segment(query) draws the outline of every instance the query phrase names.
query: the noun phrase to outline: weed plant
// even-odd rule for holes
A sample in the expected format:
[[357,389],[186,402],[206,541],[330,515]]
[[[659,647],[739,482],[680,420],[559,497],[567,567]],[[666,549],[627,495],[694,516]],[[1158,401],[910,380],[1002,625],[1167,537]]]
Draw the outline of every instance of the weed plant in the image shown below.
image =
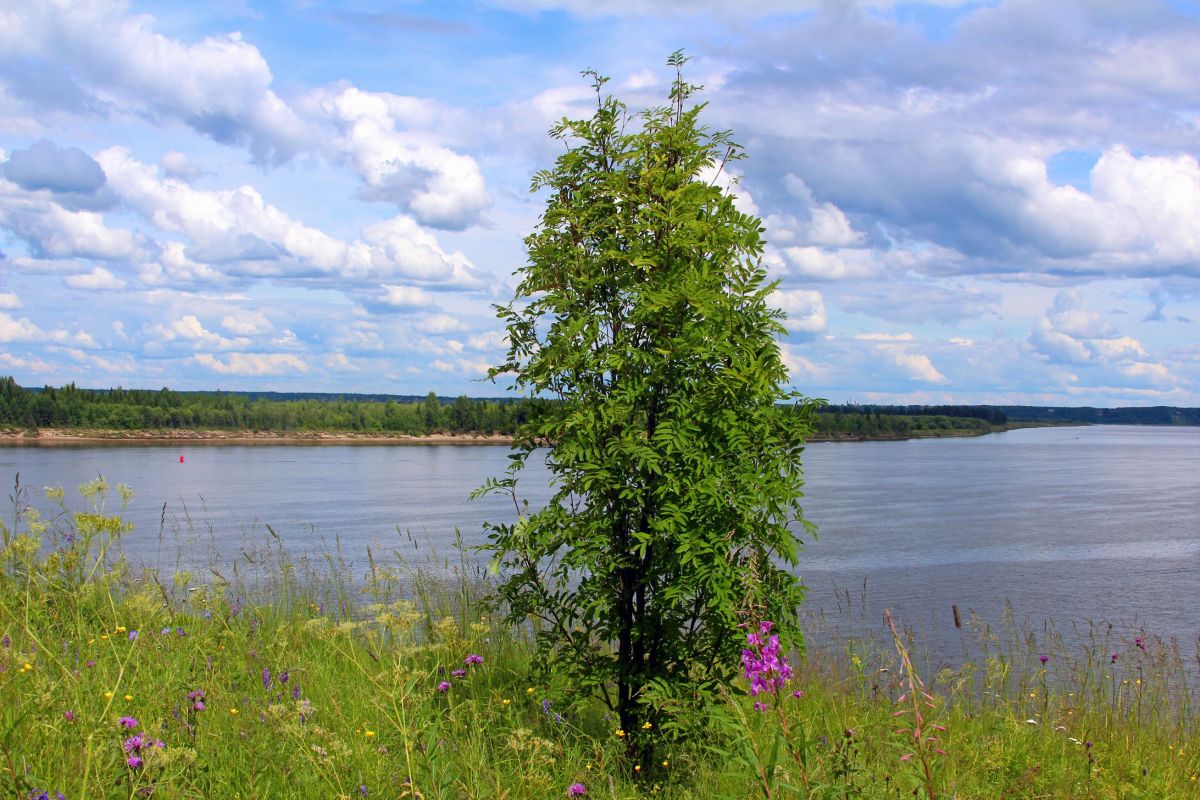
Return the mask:
[[663,732],[660,761],[650,769],[630,767],[616,721],[534,665],[529,631],[500,627],[487,581],[461,564],[418,568],[370,554],[364,574],[354,575],[339,555],[293,563],[276,538],[251,571],[161,574],[129,568],[119,547],[126,525],[106,508],[114,491],[101,479],[82,487],[84,511],[74,511],[61,489],[46,493],[53,513],[43,516],[28,505],[18,485],[0,552],[0,796],[19,798],[550,798],[568,796],[696,798],[1191,798],[1199,796],[1200,751],[1193,685],[1198,655],[1146,634],[1123,639],[1101,624],[1062,636],[1051,626],[1031,630],[1007,617],[995,631],[974,618],[963,621],[965,662],[925,677],[911,659],[912,635],[897,624],[893,643],[861,639],[811,648],[803,658],[776,640],[766,619],[746,630],[745,676],[709,708],[702,740],[677,740]]

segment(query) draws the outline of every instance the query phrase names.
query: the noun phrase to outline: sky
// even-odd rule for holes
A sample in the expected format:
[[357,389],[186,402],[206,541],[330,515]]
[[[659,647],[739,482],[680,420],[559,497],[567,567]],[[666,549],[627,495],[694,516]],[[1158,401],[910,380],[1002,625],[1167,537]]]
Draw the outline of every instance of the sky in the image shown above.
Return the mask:
[[546,133],[561,117],[586,117],[595,103],[584,68],[611,77],[606,87],[634,110],[664,104],[672,75],[667,56],[685,49],[688,80],[703,85],[704,121],[745,146],[731,190],[764,224],[769,245],[763,258],[790,330],[780,343],[793,388],[833,402],[1200,406],[1200,2],[1132,0],[861,1],[777,0],[496,0],[450,1],[211,0],[207,3],[15,0],[0,4],[0,371],[23,385],[388,393],[499,396],[507,387],[484,380],[507,350],[494,305],[509,302],[546,198],[530,192],[530,179],[563,151]]

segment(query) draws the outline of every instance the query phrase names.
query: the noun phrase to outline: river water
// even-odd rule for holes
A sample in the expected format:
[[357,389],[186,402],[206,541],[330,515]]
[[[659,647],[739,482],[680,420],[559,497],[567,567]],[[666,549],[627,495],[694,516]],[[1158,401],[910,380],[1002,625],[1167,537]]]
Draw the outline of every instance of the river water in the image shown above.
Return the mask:
[[[1200,428],[1100,427],[1024,429],[974,438],[811,444],[805,452],[806,516],[819,526],[819,539],[808,542],[798,571],[810,589],[808,605],[878,619],[878,610],[887,606],[909,623],[944,640],[954,604],[995,624],[1006,602],[1035,625],[1052,618],[1060,625],[1113,622],[1126,634],[1142,628],[1194,647],[1200,627]],[[505,470],[507,450],[504,446],[170,445],[0,447],[0,478],[11,485],[17,474],[39,508],[40,487],[60,485],[69,490],[97,476],[131,485],[136,493],[124,516],[137,526],[124,542],[130,560],[169,570],[205,560],[226,564],[273,541],[268,524],[293,553],[336,547],[362,571],[368,546],[377,557],[396,551],[409,561],[455,556],[453,544],[456,528],[467,545],[482,543],[484,520],[511,521],[513,502],[499,497],[467,502],[471,490]],[[522,480],[522,496],[535,506],[549,495],[545,470],[530,469]],[[113,491],[108,509],[120,505]],[[11,525],[11,507],[2,516]]]

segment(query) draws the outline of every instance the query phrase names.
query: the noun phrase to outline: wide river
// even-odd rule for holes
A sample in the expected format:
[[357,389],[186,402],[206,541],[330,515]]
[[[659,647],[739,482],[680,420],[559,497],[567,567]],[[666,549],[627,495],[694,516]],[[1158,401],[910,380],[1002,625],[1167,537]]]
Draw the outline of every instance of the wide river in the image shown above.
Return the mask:
[[[934,639],[946,639],[953,603],[995,624],[1006,601],[1036,626],[1050,618],[1062,626],[1111,621],[1126,635],[1139,628],[1178,640],[1191,653],[1200,630],[1200,428],[1099,427],[1022,429],[983,437],[810,445],[805,452],[806,514],[819,528],[819,539],[808,542],[798,571],[810,589],[809,608],[837,609],[877,621],[879,608],[889,607]],[[271,542],[268,524],[295,554],[339,546],[361,573],[369,546],[378,557],[398,550],[409,561],[454,555],[452,544],[456,528],[467,545],[482,542],[484,520],[511,520],[514,506],[500,497],[468,502],[469,491],[506,468],[506,446],[185,445],[0,447],[0,477],[11,485],[17,474],[37,506],[48,508],[39,489],[58,485],[71,489],[97,476],[131,485],[136,493],[124,516],[137,525],[124,543],[129,559],[171,571],[183,552],[185,564],[200,558],[226,564]],[[522,481],[522,494],[535,506],[548,496],[546,472],[531,469]],[[108,509],[120,505],[113,491]],[[2,516],[11,525],[11,507]]]

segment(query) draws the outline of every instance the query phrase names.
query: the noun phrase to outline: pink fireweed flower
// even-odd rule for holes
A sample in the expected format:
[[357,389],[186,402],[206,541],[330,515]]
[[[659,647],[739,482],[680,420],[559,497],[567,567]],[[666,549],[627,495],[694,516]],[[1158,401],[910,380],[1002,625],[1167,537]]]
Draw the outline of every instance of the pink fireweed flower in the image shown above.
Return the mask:
[[754,702],[754,710],[761,713],[768,711],[768,705],[763,702]]
[[[778,635],[770,635],[763,644],[760,634],[749,633],[746,640],[754,649],[742,649],[742,658],[745,676],[750,683],[750,695],[755,696],[763,692],[774,694],[778,690],[784,687],[792,675],[792,669],[783,656]],[[764,622],[760,624],[760,632],[765,635],[773,627],[772,623]]]

